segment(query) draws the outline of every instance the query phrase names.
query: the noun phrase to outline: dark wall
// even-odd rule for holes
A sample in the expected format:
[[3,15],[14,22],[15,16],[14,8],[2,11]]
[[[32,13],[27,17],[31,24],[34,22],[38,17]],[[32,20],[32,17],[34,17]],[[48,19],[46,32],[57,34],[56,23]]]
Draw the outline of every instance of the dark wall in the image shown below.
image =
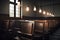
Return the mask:
[[9,10],[9,0],[0,0],[0,19],[7,19],[8,18]]
[[0,0],[0,14],[8,14],[9,12],[9,0]]

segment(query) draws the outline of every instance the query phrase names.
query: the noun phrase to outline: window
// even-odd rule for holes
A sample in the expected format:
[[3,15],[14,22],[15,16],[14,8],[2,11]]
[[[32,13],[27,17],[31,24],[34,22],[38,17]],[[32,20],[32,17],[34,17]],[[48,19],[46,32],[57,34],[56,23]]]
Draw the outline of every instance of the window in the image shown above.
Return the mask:
[[18,3],[18,0],[16,0],[16,3]]
[[10,17],[14,17],[14,6],[15,5],[11,4],[9,6],[9,15]]
[[[19,0],[16,0],[16,3],[15,0],[10,0],[9,9],[9,17],[20,17],[20,2],[17,1]],[[15,14],[16,14],[16,15],[15,16]]]
[[9,17],[14,17],[14,0],[10,0],[9,9]]
[[14,2],[14,0],[10,0],[10,2]]
[[18,2],[16,6],[16,17],[20,17],[20,2]]

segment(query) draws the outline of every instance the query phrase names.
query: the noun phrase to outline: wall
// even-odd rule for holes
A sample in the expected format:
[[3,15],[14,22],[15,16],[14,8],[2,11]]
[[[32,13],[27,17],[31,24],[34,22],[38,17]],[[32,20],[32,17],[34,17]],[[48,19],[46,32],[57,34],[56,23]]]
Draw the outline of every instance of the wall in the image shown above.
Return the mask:
[[8,14],[9,10],[9,0],[0,0],[0,14]]

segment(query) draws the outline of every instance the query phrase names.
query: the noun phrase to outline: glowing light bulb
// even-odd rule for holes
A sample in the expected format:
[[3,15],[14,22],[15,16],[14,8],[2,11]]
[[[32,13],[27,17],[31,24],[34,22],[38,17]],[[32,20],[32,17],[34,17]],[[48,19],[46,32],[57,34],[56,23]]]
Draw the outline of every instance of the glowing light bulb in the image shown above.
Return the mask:
[[41,11],[43,10],[39,9],[39,13],[43,12]]
[[26,7],[26,11],[29,11],[29,7]]
[[48,13],[47,11],[47,15],[51,15]]
[[43,14],[46,14],[45,10],[44,12],[43,10]]
[[35,6],[33,10],[36,11],[36,7]]

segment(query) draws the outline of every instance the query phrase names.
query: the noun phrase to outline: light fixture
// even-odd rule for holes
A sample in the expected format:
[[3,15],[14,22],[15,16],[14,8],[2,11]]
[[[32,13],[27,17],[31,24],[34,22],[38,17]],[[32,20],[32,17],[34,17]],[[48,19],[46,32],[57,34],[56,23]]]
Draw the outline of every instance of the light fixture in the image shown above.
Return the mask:
[[29,7],[26,7],[26,11],[29,11]]
[[36,11],[36,7],[34,7],[33,11]]
[[47,15],[51,15],[48,13],[47,11]]
[[39,13],[43,12],[41,11],[43,10],[39,9]]
[[46,14],[45,10],[44,12],[43,10],[43,14]]

